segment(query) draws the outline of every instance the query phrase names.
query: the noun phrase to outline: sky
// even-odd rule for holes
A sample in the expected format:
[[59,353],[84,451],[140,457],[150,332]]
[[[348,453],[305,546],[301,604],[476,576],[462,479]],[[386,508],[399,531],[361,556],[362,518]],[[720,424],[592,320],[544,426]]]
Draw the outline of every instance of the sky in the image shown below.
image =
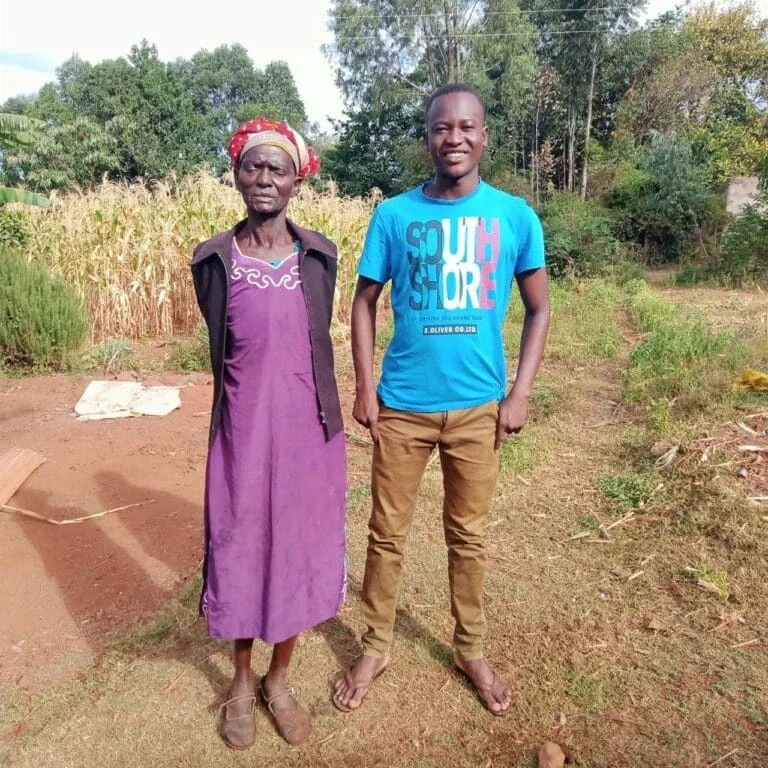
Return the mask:
[[[256,67],[263,68],[272,60],[282,59],[288,62],[310,119],[327,128],[327,118],[341,118],[343,110],[342,98],[335,85],[332,66],[321,51],[321,44],[333,41],[326,22],[331,0],[256,0],[248,6],[227,3],[218,14],[209,3],[199,5],[199,12],[194,11],[194,2],[174,0],[132,0],[129,4],[87,0],[39,0],[35,3],[24,0],[0,0],[0,103],[13,95],[33,93],[55,77],[55,68],[75,53],[91,63],[127,55],[131,47],[145,38],[157,47],[160,58],[169,61],[179,57],[188,58],[201,49],[211,49],[224,44],[240,43],[247,49]],[[676,5],[676,0],[650,0],[646,16],[652,18]],[[768,0],[757,0],[758,7],[768,15]]]

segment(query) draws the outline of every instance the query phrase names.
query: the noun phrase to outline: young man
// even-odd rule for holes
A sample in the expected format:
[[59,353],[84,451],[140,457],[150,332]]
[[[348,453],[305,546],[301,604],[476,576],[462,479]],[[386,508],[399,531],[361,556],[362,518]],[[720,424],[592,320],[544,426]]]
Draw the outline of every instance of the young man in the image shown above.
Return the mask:
[[[486,556],[483,533],[498,472],[498,448],[506,435],[519,432],[526,423],[530,393],[543,352],[549,321],[549,301],[541,224],[525,201],[497,190],[480,179],[478,166],[489,136],[482,99],[469,85],[449,84],[431,96],[426,111],[426,140],[435,171],[434,181],[382,203],[372,217],[359,267],[359,278],[352,311],[352,341],[356,380],[355,420],[369,428],[374,444],[372,475],[373,507],[362,597],[362,616],[367,628],[362,638],[363,655],[336,685],[333,700],[338,709],[348,712],[358,708],[373,681],[388,666],[406,538],[412,521],[419,486],[432,449],[438,447],[444,477],[444,527],[448,556],[452,614],[455,620],[454,662],[471,680],[487,709],[498,716],[508,711],[512,693],[485,659],[483,643],[486,630],[483,603]],[[512,389],[507,393],[502,327],[514,279],[526,308],[517,373]],[[395,333],[385,355],[378,392],[373,377],[376,306],[383,287],[390,280]]]

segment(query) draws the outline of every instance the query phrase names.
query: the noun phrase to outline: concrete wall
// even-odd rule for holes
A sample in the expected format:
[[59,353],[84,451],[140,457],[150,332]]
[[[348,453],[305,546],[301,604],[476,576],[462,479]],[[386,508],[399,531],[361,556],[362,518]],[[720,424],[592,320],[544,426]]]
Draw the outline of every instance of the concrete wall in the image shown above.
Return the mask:
[[755,205],[758,201],[758,177],[754,176],[743,176],[730,178],[725,186],[726,206],[728,213],[736,215],[740,214],[747,205]]

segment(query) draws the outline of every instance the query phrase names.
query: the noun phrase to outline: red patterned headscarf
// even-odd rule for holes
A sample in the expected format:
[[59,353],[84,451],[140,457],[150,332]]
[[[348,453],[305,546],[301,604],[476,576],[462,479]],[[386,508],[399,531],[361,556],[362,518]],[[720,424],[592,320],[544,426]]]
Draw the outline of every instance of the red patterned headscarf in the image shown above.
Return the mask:
[[272,120],[262,117],[242,123],[237,129],[230,140],[228,148],[232,166],[236,168],[242,155],[249,150],[256,146],[263,145],[275,146],[284,150],[292,159],[298,176],[302,178],[317,173],[320,168],[320,162],[313,150],[305,142],[301,135],[289,126],[286,122]]

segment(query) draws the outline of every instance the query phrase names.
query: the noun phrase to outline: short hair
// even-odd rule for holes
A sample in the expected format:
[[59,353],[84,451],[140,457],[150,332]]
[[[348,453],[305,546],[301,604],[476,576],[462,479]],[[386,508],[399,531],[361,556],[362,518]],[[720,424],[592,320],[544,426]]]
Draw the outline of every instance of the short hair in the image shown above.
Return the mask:
[[465,83],[453,82],[445,85],[439,88],[431,94],[426,103],[425,110],[425,120],[428,118],[431,108],[438,99],[443,96],[456,93],[466,93],[470,94],[476,98],[480,104],[484,119],[486,114],[486,108],[483,98],[477,89]]

